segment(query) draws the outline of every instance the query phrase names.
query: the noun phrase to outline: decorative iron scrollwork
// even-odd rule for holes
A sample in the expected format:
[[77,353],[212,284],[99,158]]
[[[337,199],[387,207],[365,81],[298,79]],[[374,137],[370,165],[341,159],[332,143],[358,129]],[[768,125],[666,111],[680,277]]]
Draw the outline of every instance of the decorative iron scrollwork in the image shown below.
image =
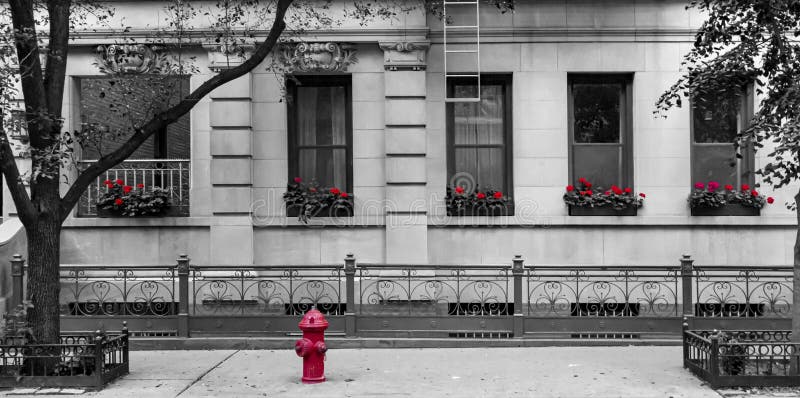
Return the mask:
[[295,72],[341,72],[346,71],[349,65],[357,62],[356,51],[352,45],[328,42],[326,43],[299,43],[292,45],[285,45],[282,52],[285,64],[288,69]]

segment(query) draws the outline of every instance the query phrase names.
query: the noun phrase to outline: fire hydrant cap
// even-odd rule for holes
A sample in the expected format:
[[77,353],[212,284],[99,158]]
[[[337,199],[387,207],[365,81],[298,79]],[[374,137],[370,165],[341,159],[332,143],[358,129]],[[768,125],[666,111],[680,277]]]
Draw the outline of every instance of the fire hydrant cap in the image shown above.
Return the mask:
[[315,308],[314,308],[306,313],[299,324],[299,328],[304,331],[309,330],[324,330],[328,328],[329,322],[325,319],[324,315]]

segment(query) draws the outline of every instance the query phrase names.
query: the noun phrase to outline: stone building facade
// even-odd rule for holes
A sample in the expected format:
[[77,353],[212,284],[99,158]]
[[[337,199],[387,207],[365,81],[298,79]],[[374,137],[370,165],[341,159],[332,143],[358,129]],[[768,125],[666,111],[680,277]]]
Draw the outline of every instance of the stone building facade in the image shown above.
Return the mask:
[[[755,216],[692,216],[686,200],[696,179],[709,167],[693,137],[695,119],[689,106],[670,111],[665,119],[653,114],[657,98],[681,75],[681,62],[703,17],[695,11],[686,11],[684,0],[518,1],[515,12],[503,14],[488,6],[480,9],[480,70],[483,93],[492,99],[477,104],[477,115],[458,115],[460,103],[447,104],[446,95],[472,83],[447,82],[444,61],[445,34],[440,21],[419,11],[364,26],[348,22],[330,31],[308,32],[305,46],[293,46],[273,55],[292,65],[300,85],[263,66],[224,86],[197,104],[186,121],[185,154],[158,155],[181,159],[179,173],[186,172],[184,214],[155,218],[106,218],[82,215],[79,210],[64,224],[62,262],[69,264],[172,264],[179,253],[187,253],[198,265],[304,265],[341,263],[347,253],[354,253],[359,262],[399,264],[506,264],[518,253],[530,264],[590,264],[675,265],[682,254],[691,253],[698,264],[791,264],[796,219],[783,203],[791,202],[795,187],[773,192],[768,186],[759,189],[776,200]],[[647,194],[643,207],[632,216],[571,216],[562,198],[566,185],[576,183],[582,170],[620,176],[617,183]],[[607,88],[621,100],[614,106],[622,119],[609,162],[601,164],[583,163],[604,156],[590,147],[576,149],[574,108],[582,83]],[[313,217],[307,225],[288,215],[283,198],[288,182],[300,174],[325,180],[352,195],[355,214],[344,218]],[[474,184],[501,187],[513,204],[513,212],[492,216],[448,216],[445,201],[447,188],[469,171]],[[82,119],[81,83],[101,75],[94,63],[98,46],[114,44],[115,37],[97,32],[74,41],[68,65],[67,124],[75,129]],[[201,72],[188,80],[192,89],[232,61],[208,44],[191,49]],[[118,2],[114,6],[143,32],[158,21],[159,3]],[[487,142],[454,143],[454,125],[474,122],[488,125]],[[750,165],[736,164],[735,183],[757,184],[757,178],[742,172],[763,165],[766,149],[755,154]],[[332,131],[317,131],[315,140],[329,139],[325,148],[303,142],[304,126],[316,124]],[[450,31],[446,34],[450,48],[475,44],[471,35]],[[477,71],[467,62],[449,62],[447,73],[468,75]],[[756,105],[755,97],[739,110],[741,120]],[[311,157],[321,162],[322,153],[332,169],[307,163]],[[6,191],[4,216],[15,213]],[[329,108],[303,108],[312,103]]]

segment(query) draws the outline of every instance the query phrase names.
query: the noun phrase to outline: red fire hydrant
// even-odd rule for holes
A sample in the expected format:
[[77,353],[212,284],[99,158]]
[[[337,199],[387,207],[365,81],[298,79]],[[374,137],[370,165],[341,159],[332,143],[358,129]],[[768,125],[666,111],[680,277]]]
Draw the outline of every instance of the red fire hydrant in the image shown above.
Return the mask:
[[303,337],[296,342],[295,349],[297,355],[303,358],[303,371],[302,382],[307,384],[320,383],[325,381],[324,370],[324,363],[327,347],[324,341],[324,331],[328,328],[329,324],[321,312],[314,308],[307,312],[299,324],[299,328],[303,331]]

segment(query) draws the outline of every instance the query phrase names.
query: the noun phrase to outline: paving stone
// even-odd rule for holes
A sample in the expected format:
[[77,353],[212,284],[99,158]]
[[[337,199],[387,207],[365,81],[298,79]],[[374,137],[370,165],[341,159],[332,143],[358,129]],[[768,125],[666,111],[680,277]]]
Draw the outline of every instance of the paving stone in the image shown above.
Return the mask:
[[83,389],[69,389],[65,388],[60,390],[60,394],[67,395],[79,395],[84,393],[86,391]]
[[21,389],[15,389],[5,392],[6,395],[26,395],[35,394],[37,390],[36,388],[25,388]]
[[36,391],[36,393],[37,395],[42,394],[59,394],[61,390],[60,388],[44,388]]

